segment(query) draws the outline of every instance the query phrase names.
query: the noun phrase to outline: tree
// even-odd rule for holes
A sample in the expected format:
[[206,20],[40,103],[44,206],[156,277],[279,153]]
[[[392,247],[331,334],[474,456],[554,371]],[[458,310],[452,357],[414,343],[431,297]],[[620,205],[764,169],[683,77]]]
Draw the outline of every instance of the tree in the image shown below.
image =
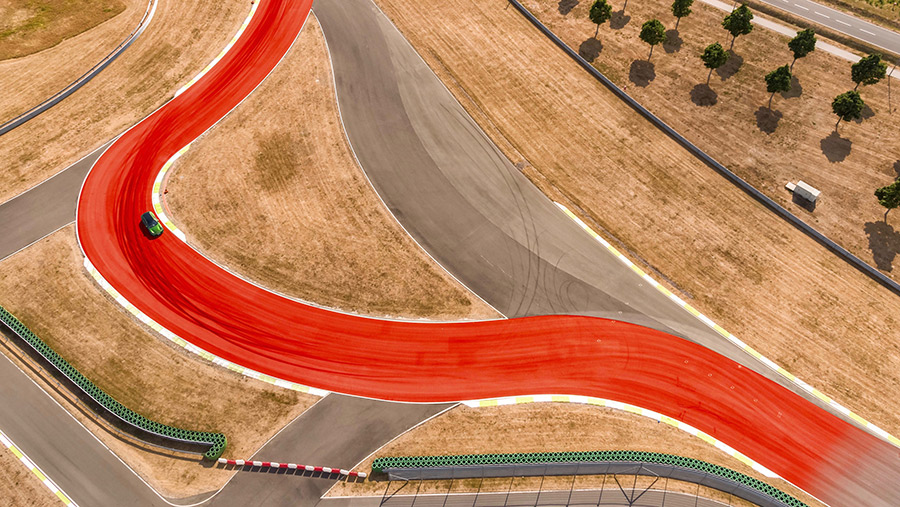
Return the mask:
[[889,211],[900,206],[900,179],[887,186],[875,190],[874,195],[878,200],[880,205],[886,208],[884,218],[885,222]]
[[612,6],[605,0],[595,0],[590,9],[589,14],[590,20],[597,25],[594,38],[597,38],[599,31],[599,26],[610,19],[612,11]]
[[675,27],[676,31],[682,17],[686,17],[692,12],[691,7],[694,0],[674,0],[671,9],[673,14],[677,19]]
[[765,80],[767,85],[767,91],[771,93],[768,108],[771,109],[772,100],[776,92],[788,92],[791,88],[791,79],[792,77],[790,69],[788,65],[785,65],[776,69],[765,76]]
[[874,84],[885,77],[887,64],[881,60],[881,55],[876,53],[862,58],[856,63],[851,65],[851,78],[856,84],[855,91],[862,84],[869,85]]
[[816,41],[815,33],[813,29],[809,28],[802,31],[797,32],[797,35],[788,42],[789,49],[793,52],[794,57],[790,67],[791,71],[797,59],[804,57],[815,49]]
[[723,48],[718,42],[716,42],[706,47],[704,51],[700,56],[706,67],[710,69],[709,72],[706,84],[708,85],[713,71],[726,63],[729,57],[728,53]]
[[658,19],[651,19],[643,24],[639,37],[643,41],[651,46],[650,53],[647,60],[649,61],[652,56],[652,52],[655,45],[666,42],[667,38],[664,25]]
[[849,120],[861,118],[861,113],[865,105],[858,92],[852,90],[841,94],[836,97],[832,104],[833,111],[839,118],[835,126],[836,131],[841,120]]
[[751,22],[753,15],[749,8],[744,3],[725,17],[722,25],[733,37],[731,44],[732,49],[737,36],[749,34],[753,30],[753,26]]

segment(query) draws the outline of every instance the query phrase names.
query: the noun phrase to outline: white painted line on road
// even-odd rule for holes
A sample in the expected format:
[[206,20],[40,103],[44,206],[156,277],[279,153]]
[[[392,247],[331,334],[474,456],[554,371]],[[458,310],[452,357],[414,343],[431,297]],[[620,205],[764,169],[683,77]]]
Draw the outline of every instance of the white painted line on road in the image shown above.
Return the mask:
[[839,19],[835,19],[836,22],[843,24],[847,26],[851,26],[850,23],[848,23]]
[[805,10],[809,11],[810,9],[804,6],[795,3],[794,5],[799,8],[801,8]]
[[77,504],[73,501],[32,461],[4,434],[0,430],[0,444],[9,449],[16,458],[27,468],[64,504],[68,506],[73,506],[77,507]]
[[823,17],[830,19],[830,17],[828,15],[821,13],[817,11],[814,11],[814,13]]
[[875,33],[865,29],[860,28],[860,32],[861,31],[868,34],[872,35],[876,35]]

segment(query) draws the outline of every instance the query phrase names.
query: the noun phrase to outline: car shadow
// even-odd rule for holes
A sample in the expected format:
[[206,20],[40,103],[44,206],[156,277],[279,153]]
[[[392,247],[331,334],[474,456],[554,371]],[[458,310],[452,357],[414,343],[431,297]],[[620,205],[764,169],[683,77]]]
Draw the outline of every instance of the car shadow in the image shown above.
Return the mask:
[[835,163],[842,162],[850,154],[852,146],[852,142],[848,139],[840,137],[839,133],[836,130],[831,132],[828,136],[820,141],[820,147],[822,152],[830,162]]
[[761,106],[755,113],[757,126],[759,130],[769,135],[775,132],[779,122],[782,118],[784,114],[779,111],[773,110],[765,106]]
[[872,253],[874,262],[877,268],[883,271],[892,272],[892,264],[897,255],[900,250],[900,232],[896,231],[891,224],[881,221],[865,222],[864,230],[868,239],[869,248]]
[[684,41],[680,36],[679,32],[675,29],[671,29],[666,32],[667,39],[663,44],[664,52],[671,54],[680,51]]
[[[147,229],[143,224],[143,223],[140,219],[137,221],[137,225],[144,237],[150,240],[154,240],[158,238],[159,236],[153,236]],[[162,234],[159,235],[161,236]]]
[[716,104],[718,95],[707,83],[699,83],[690,91],[691,100],[696,106],[708,107]]
[[744,61],[743,57],[737,54],[732,49],[727,51],[729,57],[725,64],[716,69],[715,72],[723,82],[736,74],[742,66]]
[[589,62],[593,62],[598,57],[602,51],[603,45],[598,39],[591,38],[584,41],[580,46],[578,52],[580,56]]
[[558,12],[563,15],[567,15],[579,4],[579,0],[560,0],[558,3]]
[[654,64],[645,60],[634,60],[630,68],[629,80],[639,87],[646,87],[656,78]]

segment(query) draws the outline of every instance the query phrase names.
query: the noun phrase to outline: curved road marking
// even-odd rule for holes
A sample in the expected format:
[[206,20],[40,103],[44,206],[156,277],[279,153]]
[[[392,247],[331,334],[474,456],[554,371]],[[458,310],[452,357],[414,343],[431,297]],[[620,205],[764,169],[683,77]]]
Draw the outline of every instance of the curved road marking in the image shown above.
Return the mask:
[[15,457],[41,481],[64,505],[77,507],[77,504],[73,501],[32,461],[0,430],[0,443],[10,450]]

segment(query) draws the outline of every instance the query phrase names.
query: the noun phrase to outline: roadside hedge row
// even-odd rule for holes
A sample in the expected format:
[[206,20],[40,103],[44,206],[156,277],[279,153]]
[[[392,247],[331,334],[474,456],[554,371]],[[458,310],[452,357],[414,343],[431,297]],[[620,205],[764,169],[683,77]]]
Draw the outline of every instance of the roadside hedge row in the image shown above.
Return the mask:
[[373,473],[380,473],[387,469],[400,469],[463,466],[570,463],[624,462],[649,463],[669,465],[698,471],[730,480],[763,493],[791,507],[808,507],[805,503],[770,485],[741,473],[724,467],[699,460],[662,453],[632,451],[591,451],[583,452],[531,453],[493,454],[475,454],[469,455],[441,456],[381,457],[374,460],[372,467]]
[[0,321],[25,341],[45,359],[90,397],[105,409],[124,422],[138,429],[163,438],[188,443],[206,444],[211,446],[203,457],[212,460],[219,459],[227,444],[226,436],[222,433],[204,432],[181,429],[156,422],[146,418],[121,404],[95,385],[51,348],[4,308],[0,305]]

